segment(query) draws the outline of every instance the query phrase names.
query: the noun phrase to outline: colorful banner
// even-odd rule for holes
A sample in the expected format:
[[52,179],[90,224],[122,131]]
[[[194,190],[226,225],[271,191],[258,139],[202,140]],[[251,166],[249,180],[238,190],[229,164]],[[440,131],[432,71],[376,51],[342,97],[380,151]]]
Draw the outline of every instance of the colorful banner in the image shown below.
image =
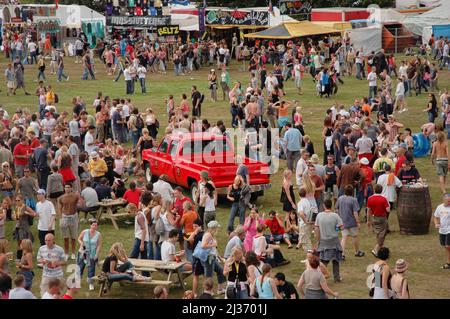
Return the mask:
[[205,15],[206,9],[204,8],[199,8],[198,16],[199,20],[199,31],[200,33],[204,33],[205,31]]
[[280,13],[283,14],[288,14],[292,15],[297,14],[309,14],[311,13],[312,5],[310,1],[288,0],[279,0],[279,5]]
[[248,11],[234,10],[210,10],[206,9],[206,17],[205,19],[206,25],[217,25],[252,26],[269,26],[269,13],[267,12]]
[[107,26],[120,27],[141,27],[143,28],[150,27],[167,26],[171,24],[171,16],[160,16],[150,17],[136,16],[132,17],[128,16],[113,16],[111,17],[106,17],[106,22]]

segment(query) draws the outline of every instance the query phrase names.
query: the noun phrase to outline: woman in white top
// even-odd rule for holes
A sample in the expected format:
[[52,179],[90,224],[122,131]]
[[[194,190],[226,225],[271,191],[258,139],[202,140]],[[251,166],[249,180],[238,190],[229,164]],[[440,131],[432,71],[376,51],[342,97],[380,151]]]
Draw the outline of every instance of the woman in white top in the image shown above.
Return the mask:
[[156,120],[156,116],[152,109],[153,108],[147,108],[146,113],[145,119],[146,125],[150,135],[152,138],[156,138],[157,133]]
[[170,231],[176,227],[176,220],[172,212],[172,208],[173,206],[172,201],[168,200],[163,200],[162,202],[162,206],[160,216],[164,224],[164,234],[160,235],[158,243],[160,244],[164,241],[168,239],[168,235]]
[[149,224],[149,233],[150,237],[149,246],[149,259],[161,260],[161,248],[158,244],[159,240],[157,233],[156,235],[155,227],[156,221],[161,218],[162,204],[162,198],[160,194],[155,194],[150,204],[151,210],[151,220]]

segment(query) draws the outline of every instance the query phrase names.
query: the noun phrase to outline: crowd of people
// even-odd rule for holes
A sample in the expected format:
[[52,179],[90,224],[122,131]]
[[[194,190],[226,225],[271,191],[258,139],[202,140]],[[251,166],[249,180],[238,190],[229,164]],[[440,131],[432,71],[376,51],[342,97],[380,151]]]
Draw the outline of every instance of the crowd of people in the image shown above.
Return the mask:
[[[445,189],[449,155],[444,130],[450,126],[450,96],[447,90],[436,99],[438,84],[438,62],[442,68],[448,61],[448,39],[437,39],[433,45],[435,56],[417,55],[397,66],[393,56],[383,53],[366,53],[352,46],[347,38],[335,39],[326,37],[317,41],[276,45],[268,41],[250,47],[234,44],[230,52],[225,42],[204,42],[179,46],[170,56],[167,47],[142,39],[118,39],[109,44],[99,41],[96,50],[108,76],[116,76],[116,82],[123,73],[126,83],[126,97],[112,98],[99,92],[90,106],[79,96],[73,97],[73,112],[59,111],[58,96],[49,85],[45,86],[45,75],[38,57],[39,84],[36,90],[36,112],[19,109],[12,115],[0,106],[1,137],[0,144],[0,183],[3,196],[0,214],[0,264],[1,292],[3,298],[32,298],[33,270],[39,265],[43,270],[40,286],[41,298],[52,298],[72,298],[80,287],[64,281],[64,267],[71,262],[78,264],[82,276],[86,266],[89,291],[95,290],[94,277],[99,273],[110,285],[116,281],[151,281],[150,273],[137,273],[128,258],[157,259],[166,262],[186,261],[182,271],[192,273],[192,289],[184,297],[206,299],[222,293],[231,299],[257,298],[262,299],[320,299],[339,295],[327,286],[327,265],[331,262],[335,284],[343,281],[340,270],[343,261],[351,255],[348,240],[352,237],[356,259],[366,256],[359,245],[359,232],[363,222],[377,235],[371,253],[378,259],[373,269],[372,298],[410,298],[405,273],[409,266],[405,260],[397,260],[393,277],[388,265],[389,249],[384,245],[389,230],[389,215],[396,207],[397,189],[422,182],[420,173],[414,163],[412,130],[396,120],[395,113],[407,111],[406,100],[413,92],[430,91],[427,105],[428,123],[423,126],[423,132],[433,144],[431,155],[436,165],[444,201],[435,211],[435,226],[439,229],[441,245],[445,248],[447,260],[443,268],[450,269],[450,198]],[[216,188],[207,171],[202,171],[197,198],[186,198],[181,187],[172,188],[163,174],[156,183],[146,182],[142,168],[142,152],[157,145],[157,137],[170,134],[177,129],[227,135],[227,128],[247,129],[245,156],[263,160],[258,151],[264,149],[269,161],[275,157],[286,161],[281,188],[280,209],[263,212],[250,201],[250,174],[241,156],[237,155],[238,170],[225,198],[232,203],[227,228],[228,242],[219,244],[217,235],[221,228],[216,218],[218,196]],[[231,120],[228,126],[222,119],[212,124],[200,114],[205,97],[193,84],[190,102],[186,93],[182,93],[180,104],[176,105],[173,94],[165,102],[168,121],[164,132],[160,133],[160,115],[148,108],[143,112],[133,105],[130,95],[134,93],[135,82],[139,81],[143,93],[147,93],[146,72],[166,72],[171,59],[176,75],[188,74],[203,66],[213,67],[208,76],[211,101],[217,102],[219,82],[225,99],[230,103]],[[322,164],[307,131],[299,102],[285,100],[284,86],[292,80],[300,95],[304,74],[309,72],[316,83],[317,95],[330,97],[343,82],[344,75],[353,76],[356,68],[356,79],[367,79],[369,95],[361,94],[350,107],[332,102],[324,117],[321,143],[323,150]],[[133,246],[128,255],[122,242],[115,242],[102,257],[103,241],[99,222],[87,214],[97,212],[102,201],[121,197],[126,203],[125,210],[134,221]],[[289,263],[282,251],[294,248],[305,252],[305,269],[296,287],[280,272],[272,277],[272,269]],[[15,94],[18,88],[24,88],[22,54],[16,47],[6,73],[8,94]],[[232,86],[228,67],[233,55],[238,59],[248,59],[250,79],[246,89],[238,82]],[[93,52],[77,41],[76,63],[84,65],[83,79],[95,78]],[[64,75],[63,53],[55,51],[55,67],[60,81]],[[34,219],[38,220],[37,231],[40,247],[35,256],[32,247],[34,236]],[[168,289],[157,286],[154,292],[156,298],[168,298]],[[14,259],[17,272],[13,290],[10,259]],[[280,137],[260,133],[268,128],[279,129]],[[17,243],[15,258],[8,254],[11,240]],[[6,223],[15,223],[13,234],[5,233]],[[55,231],[63,240],[63,248],[55,244]],[[199,278],[203,276],[203,293],[199,294]],[[97,269],[99,258],[104,258],[101,269]],[[212,277],[217,276],[217,291]],[[90,226],[80,230],[87,221]],[[240,217],[236,228],[235,217]],[[218,250],[226,246],[223,254]]]

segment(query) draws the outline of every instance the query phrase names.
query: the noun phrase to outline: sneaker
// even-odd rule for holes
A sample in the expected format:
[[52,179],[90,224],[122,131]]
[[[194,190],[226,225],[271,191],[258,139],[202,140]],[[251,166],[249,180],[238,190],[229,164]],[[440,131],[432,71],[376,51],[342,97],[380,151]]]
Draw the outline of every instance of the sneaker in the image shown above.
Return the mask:
[[94,291],[95,289],[93,284],[89,284],[89,291]]
[[374,257],[378,258],[377,253],[375,250],[372,250],[371,252]]
[[359,251],[355,253],[355,257],[361,257],[365,256],[365,253],[361,251]]
[[69,255],[65,254],[64,256],[64,260],[67,262],[69,258]]
[[342,260],[345,261],[345,255],[342,255]]
[[69,81],[69,77],[70,79],[69,75],[66,80],[67,81]]
[[337,283],[341,283],[342,282],[342,278],[340,277],[333,280],[335,281],[333,282]]
[[76,258],[75,254],[73,252],[71,255],[71,260],[75,260]]

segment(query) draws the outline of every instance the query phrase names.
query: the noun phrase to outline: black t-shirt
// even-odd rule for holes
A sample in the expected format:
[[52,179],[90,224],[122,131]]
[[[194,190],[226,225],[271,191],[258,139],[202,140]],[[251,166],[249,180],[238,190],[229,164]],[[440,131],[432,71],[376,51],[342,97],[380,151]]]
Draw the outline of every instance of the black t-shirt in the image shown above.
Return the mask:
[[98,200],[101,201],[104,199],[111,199],[111,195],[112,189],[110,186],[106,185],[97,185],[95,189],[95,192],[96,190],[98,196]]
[[83,109],[83,106],[81,104],[77,103],[73,108],[73,113],[76,113],[77,115],[78,117]]
[[106,273],[110,273],[110,267],[111,261],[115,261],[117,265],[117,257],[115,256],[107,256],[104,260],[104,262],[102,266],[102,272]]
[[299,297],[298,293],[293,284],[287,281],[286,281],[284,285],[282,286],[277,286],[277,289],[283,300],[284,299],[290,299],[292,294],[295,294],[295,299],[299,299]]
[[420,177],[420,175],[418,171],[415,167],[411,167],[411,169],[409,170],[402,169],[399,171],[398,178],[402,181],[411,182],[415,180],[416,182]]
[[[202,99],[201,98],[201,95],[199,91],[194,91],[196,92],[192,93],[192,104],[194,108],[197,104],[198,100]],[[199,105],[201,104],[200,102]]]

